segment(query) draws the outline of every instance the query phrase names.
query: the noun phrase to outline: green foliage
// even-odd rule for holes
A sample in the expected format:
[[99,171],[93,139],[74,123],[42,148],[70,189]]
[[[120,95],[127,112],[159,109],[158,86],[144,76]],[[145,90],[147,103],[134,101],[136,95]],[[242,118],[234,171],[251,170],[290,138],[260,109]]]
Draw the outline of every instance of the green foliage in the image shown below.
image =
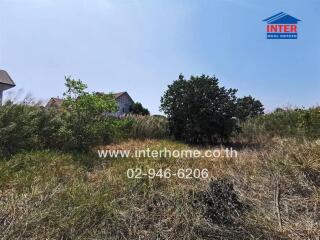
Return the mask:
[[149,110],[143,107],[141,103],[137,102],[133,104],[130,108],[130,112],[131,114],[142,115],[150,115],[150,114]]
[[238,138],[250,142],[265,141],[271,138],[276,137],[283,137],[306,138],[320,138],[320,108],[313,108],[308,110],[300,109],[278,109],[272,113],[267,114],[253,118],[247,120],[240,125],[241,131]]
[[[132,156],[127,159],[120,158],[112,159],[101,159],[94,155],[59,153],[52,151],[29,152],[12,156],[6,161],[0,161],[0,213],[1,217],[0,232],[0,239],[158,239],[235,239],[239,240],[256,239],[316,239],[319,235],[319,199],[320,145],[319,141],[298,142],[281,140],[274,143],[270,147],[257,150],[242,150],[237,158],[226,159],[220,158],[213,163],[211,158],[190,159],[156,158],[136,158]],[[165,180],[156,177],[151,180],[146,178],[128,179],[125,173],[128,169],[137,167],[145,170],[171,168],[174,172],[181,168],[206,169],[215,177],[212,182],[197,179],[177,180],[173,178]],[[183,150],[191,147],[177,142],[157,140],[153,141],[131,141],[109,147],[116,149],[159,149]],[[278,220],[274,212],[276,185],[282,191],[279,200],[284,229],[279,229]],[[279,182],[274,176],[278,172]]]
[[219,82],[217,78],[203,75],[201,76],[191,76],[188,81],[180,73],[179,79],[173,82],[168,88],[161,100],[161,109],[168,117],[170,130],[176,139],[194,143],[215,142],[218,140],[225,141],[231,134],[236,126],[235,116],[236,116],[236,95],[237,90],[233,89],[228,89],[219,86]]
[[15,105],[10,103],[0,107],[0,156],[4,156],[16,153],[18,151],[39,149],[47,147],[56,147],[56,145],[59,141],[59,130],[63,125],[64,123],[59,111],[53,110],[49,110],[42,107],[23,105]]
[[66,92],[63,94],[65,98],[63,104],[63,105],[68,112],[75,115],[82,120],[86,119],[93,120],[100,120],[105,118],[104,114],[107,113],[117,112],[117,104],[112,94],[94,93],[90,93],[86,92],[87,85],[81,82],[81,80],[76,80],[69,78],[71,77],[65,78],[66,82],[65,85],[67,88]]
[[244,121],[247,119],[264,114],[264,108],[262,104],[259,100],[254,99],[253,97],[249,95],[242,98],[238,98],[237,101],[237,117],[240,121]]
[[85,91],[87,86],[79,80],[75,80],[70,78],[66,78],[66,85],[67,89],[64,95],[65,99],[63,105],[65,111],[64,116],[66,120],[66,124],[60,133],[61,133],[65,143],[67,143],[65,147],[76,150],[87,150],[96,145],[110,142],[112,133],[115,128],[114,125],[114,120],[105,116],[109,113],[115,112],[117,109],[117,105],[115,100],[111,94],[93,93],[89,93]]
[[66,92],[63,95],[68,99],[77,99],[79,96],[84,95],[86,94],[85,90],[87,89],[87,85],[80,80],[71,79],[70,75],[69,77],[65,77],[65,85],[67,88]]
[[86,92],[86,85],[79,80],[74,80],[66,77],[66,85],[67,89],[63,96],[65,97],[62,108],[46,108],[34,105],[16,104],[9,102],[5,105],[0,107],[0,158],[24,151],[48,149],[63,151],[75,151],[79,152],[91,150],[94,146],[106,144],[128,138],[161,138],[167,136],[167,129],[166,120],[148,116],[133,116],[121,119],[113,117],[110,113],[117,111],[117,105],[113,96],[109,94],[95,93],[90,93]]

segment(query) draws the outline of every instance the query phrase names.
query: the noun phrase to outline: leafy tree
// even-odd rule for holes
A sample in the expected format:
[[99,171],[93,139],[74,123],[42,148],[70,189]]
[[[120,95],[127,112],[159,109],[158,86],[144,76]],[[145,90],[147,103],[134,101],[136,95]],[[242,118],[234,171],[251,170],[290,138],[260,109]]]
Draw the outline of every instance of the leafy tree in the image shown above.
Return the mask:
[[63,94],[65,98],[63,104],[64,107],[71,113],[76,115],[79,120],[84,121],[94,121],[101,120],[105,119],[105,114],[109,112],[113,112],[117,111],[117,104],[112,94],[96,93],[90,93],[86,92],[87,85],[80,80],[76,80],[69,78],[65,78],[66,82],[65,85],[67,88],[66,92]]
[[264,114],[264,108],[261,102],[258,100],[249,95],[242,98],[238,98],[237,101],[237,116],[240,121],[244,121],[248,119],[249,118]]
[[111,94],[91,93],[86,92],[87,85],[79,80],[75,80],[68,77],[66,80],[66,84],[67,89],[64,95],[65,98],[63,104],[65,111],[65,117],[67,120],[67,125],[62,128],[60,132],[62,136],[64,136],[65,147],[68,148],[80,150],[87,150],[91,147],[97,144],[101,144],[109,141],[110,135],[114,128],[110,119],[106,117],[106,113],[111,112],[115,112],[117,109],[117,105],[115,99]]
[[138,115],[150,115],[150,114],[149,110],[143,107],[141,103],[137,102],[133,104],[130,108],[130,113]]
[[275,109],[274,112],[282,112],[286,110],[284,109],[279,107]]
[[236,110],[236,95],[237,90],[233,89],[228,89],[219,86],[219,82],[217,78],[204,75],[198,76],[192,76],[187,81],[181,73],[179,79],[173,82],[168,88],[161,99],[161,105],[160,110],[164,112],[168,118],[170,131],[174,135],[176,139],[194,143],[201,143],[223,141],[228,139],[236,126],[235,116]]

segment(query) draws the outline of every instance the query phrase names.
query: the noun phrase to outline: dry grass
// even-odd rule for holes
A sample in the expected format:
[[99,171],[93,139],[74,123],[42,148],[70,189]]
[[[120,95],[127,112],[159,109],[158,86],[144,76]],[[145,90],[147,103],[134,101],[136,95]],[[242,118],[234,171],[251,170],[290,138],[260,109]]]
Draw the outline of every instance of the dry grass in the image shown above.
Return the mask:
[[[298,143],[293,140],[275,140],[261,150],[243,149],[239,151],[238,158],[226,159],[178,159],[168,158],[150,159],[146,158],[138,159],[99,159],[95,156],[75,156],[50,152],[39,152],[17,155],[6,161],[0,162],[0,239],[160,239],[319,239],[320,227],[320,214],[319,210],[320,198],[320,143],[316,141]],[[127,169],[137,167],[145,169],[152,168],[169,168],[173,171],[182,168],[208,168],[212,179],[179,179],[175,177],[168,179],[127,179],[126,174]],[[218,182],[222,179],[234,187],[234,192],[239,200],[245,207],[243,211],[223,209],[219,211],[211,207],[199,197],[205,193],[212,198],[213,202],[224,202],[219,196],[211,193],[209,187],[210,181]],[[163,140],[147,140],[143,141],[130,141],[120,144],[107,146],[108,149],[139,149],[148,147],[154,149],[184,149],[189,147],[177,142]],[[232,221],[227,223],[213,221],[206,213],[222,214],[226,218],[232,213]],[[225,194],[227,199],[231,191],[227,189]],[[277,209],[275,198],[279,193]]]

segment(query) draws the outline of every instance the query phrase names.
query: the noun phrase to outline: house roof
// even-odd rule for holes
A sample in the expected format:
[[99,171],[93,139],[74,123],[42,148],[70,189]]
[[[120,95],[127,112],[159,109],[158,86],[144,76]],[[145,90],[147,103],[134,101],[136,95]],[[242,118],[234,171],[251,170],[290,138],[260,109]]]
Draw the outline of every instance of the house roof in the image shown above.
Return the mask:
[[113,95],[117,100],[120,96],[127,95],[128,97],[132,102],[133,103],[135,102],[133,100],[127,92],[120,92],[118,93],[114,93]]
[[124,94],[128,92],[120,92],[118,93],[114,93],[112,94],[116,99],[123,95]]
[[[133,104],[134,102],[132,98],[131,98],[129,94],[125,91],[125,92],[114,93],[110,93],[116,98],[114,99],[117,99],[122,96],[125,95],[129,96],[128,97],[132,102]],[[105,93],[99,92],[96,93],[99,94],[103,94]]]
[[297,24],[299,20],[300,21],[302,21],[298,19],[289,15],[289,14],[282,12],[279,13],[263,20],[264,21],[265,21],[269,24]]
[[[120,92],[118,93],[111,93],[116,99],[120,97],[121,96],[127,92]],[[95,92],[97,95],[102,95],[106,93],[100,92]]]
[[58,107],[58,108],[62,106],[64,100],[59,98],[51,98],[47,104],[46,103],[46,107]]
[[9,86],[10,87],[14,87],[15,85],[15,84],[7,72],[3,70],[0,70],[0,84],[4,84]]

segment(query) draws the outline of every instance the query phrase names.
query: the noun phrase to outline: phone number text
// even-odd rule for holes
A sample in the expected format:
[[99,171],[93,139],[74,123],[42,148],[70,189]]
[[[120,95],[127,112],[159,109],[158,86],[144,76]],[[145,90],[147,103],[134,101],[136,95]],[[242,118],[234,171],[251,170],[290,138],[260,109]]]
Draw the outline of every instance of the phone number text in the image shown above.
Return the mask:
[[151,168],[147,170],[144,170],[140,168],[129,168],[126,173],[126,174],[129,179],[148,178],[167,178],[175,177],[183,179],[191,179],[208,178],[209,174],[208,169],[193,169],[189,168],[183,169],[174,170],[174,171],[169,168],[163,169],[155,169]]

